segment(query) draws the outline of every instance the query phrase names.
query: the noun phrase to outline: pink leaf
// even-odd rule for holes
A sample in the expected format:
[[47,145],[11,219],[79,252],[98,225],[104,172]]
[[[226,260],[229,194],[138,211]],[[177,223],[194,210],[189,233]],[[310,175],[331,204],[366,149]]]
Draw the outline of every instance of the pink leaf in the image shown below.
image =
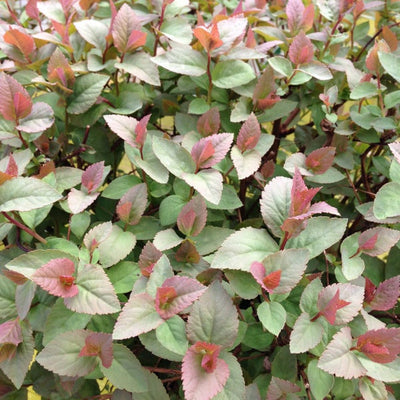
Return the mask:
[[96,191],[101,185],[103,181],[104,165],[104,160],[91,165],[86,169],[82,175],[82,185],[86,188],[88,193],[90,194]]
[[[270,383],[268,387],[267,395],[266,400],[283,400],[287,399],[289,394],[300,392],[300,387],[293,383],[289,381],[285,380],[272,376]],[[295,397],[290,397],[293,398]]]
[[146,208],[147,204],[147,187],[145,183],[140,184],[136,185],[127,191],[124,196],[120,200],[116,209],[118,215],[123,222],[128,224],[133,225],[137,224],[140,220]]
[[147,35],[148,34],[139,30],[132,30],[129,36],[126,47],[126,52],[131,52],[139,47],[144,46],[146,42]]
[[5,173],[11,176],[12,177],[17,177],[18,175],[18,167],[12,153],[11,153],[9,157],[8,163],[6,168]]
[[37,1],[39,0],[28,0],[28,1],[25,8],[26,14],[31,18],[37,20],[39,20],[39,11],[37,5]]
[[372,283],[368,284],[369,281],[366,277],[366,292],[365,301],[368,303],[372,310],[387,311],[395,306],[400,295],[400,274],[394,277],[384,281],[376,288]]
[[106,333],[94,332],[85,337],[85,343],[84,347],[80,350],[79,356],[97,356],[101,359],[102,364],[105,368],[109,368],[111,366],[113,358],[112,335]]
[[150,119],[151,115],[152,114],[150,114],[145,116],[140,120],[139,120],[134,130],[136,135],[135,142],[139,147],[143,147],[147,134],[147,125]]
[[302,24],[302,20],[305,9],[305,7],[302,1],[303,0],[288,0],[286,7],[286,11],[288,23],[288,26],[291,33],[294,33],[301,29]]
[[310,40],[302,30],[293,40],[289,48],[289,57],[292,62],[296,65],[307,64],[313,60],[314,51],[313,46]]
[[381,329],[369,331],[358,337],[357,344],[357,349],[363,353],[374,362],[381,363],[388,363],[395,360],[400,352],[400,328],[383,328]]
[[69,258],[58,258],[50,261],[35,271],[32,276],[32,280],[41,287],[52,295],[67,298],[76,296],[78,293],[78,286],[74,283],[75,279],[73,275],[75,271],[75,265]]
[[306,32],[312,28],[314,20],[314,15],[315,13],[314,6],[311,2],[305,9],[303,14],[301,23],[302,29]]
[[138,265],[141,270],[142,276],[149,277],[154,267],[154,266],[161,257],[164,254],[154,246],[151,242],[147,242],[143,248],[141,253],[139,257]]
[[73,71],[66,58],[60,50],[56,49],[50,58],[48,65],[48,79],[50,82],[54,82],[58,83],[64,87],[71,90],[75,81],[75,76]]
[[332,165],[334,160],[336,149],[335,147],[323,147],[312,152],[306,157],[305,164],[308,169],[312,171],[315,175],[322,174],[328,170]]
[[337,283],[324,287],[319,294],[317,304],[319,311],[315,319],[322,315],[333,325],[339,325],[348,323],[358,314],[362,306],[364,291],[362,287],[346,283]]
[[204,137],[209,136],[213,134],[217,134],[220,128],[220,115],[218,107],[213,107],[201,116],[200,117],[197,122],[197,129],[200,134]]
[[233,140],[233,134],[227,133],[219,133],[221,134],[216,134],[200,139],[193,147],[191,153],[193,159],[196,163],[197,169],[204,168],[209,168],[213,166],[222,160],[225,156],[229,150]]
[[220,346],[214,344],[202,342],[197,342],[189,348],[183,359],[182,368],[182,373],[183,387],[186,400],[209,400],[221,391],[226,383],[230,374],[229,368],[227,364],[224,360],[218,358]]
[[207,215],[207,209],[206,204],[204,200],[201,196],[196,196],[185,205],[182,209],[178,216],[177,223],[178,228],[184,235],[189,236],[197,236],[203,229],[206,223]]
[[140,138],[137,138],[136,127],[138,122],[135,118],[122,115],[105,115],[104,118],[111,130],[126,142],[133,147],[137,147],[137,144],[141,144],[142,141],[144,141],[143,136],[143,131]]
[[289,213],[289,217],[299,216],[303,214],[309,210],[312,200],[321,188],[317,188],[307,189],[300,172],[296,167],[295,173],[293,179],[293,183],[291,193],[291,204]]
[[0,325],[0,344],[11,344],[17,347],[19,343],[22,343],[23,339],[19,318],[7,321],[1,324]]
[[370,256],[375,257],[382,254],[387,252],[392,247],[400,240],[400,231],[383,227],[376,227],[362,232],[358,239],[359,245],[359,249],[364,253]]
[[[27,116],[30,112],[32,108],[32,102],[28,93],[19,82],[9,75],[3,73],[0,77],[0,112],[5,119],[11,121],[16,121]],[[20,103],[25,105],[20,109]],[[22,111],[22,115],[18,113]]]
[[240,129],[237,140],[237,145],[239,149],[243,152],[247,150],[253,149],[257,144],[260,138],[261,134],[261,130],[260,125],[254,113],[251,113],[247,120],[244,123]]
[[83,211],[96,200],[100,193],[94,193],[88,194],[74,188],[72,188],[68,195],[67,201],[70,209],[73,214],[77,214]]
[[163,319],[168,319],[184,310],[200,297],[207,288],[195,279],[182,276],[175,276],[166,279],[161,287],[157,291],[155,303],[156,310]]
[[340,331],[335,334],[318,361],[318,367],[331,374],[348,379],[358,378],[365,375],[367,371],[366,370],[356,356],[351,350],[353,346],[353,340],[351,335],[351,331],[349,327],[343,327]]
[[118,12],[113,22],[112,32],[112,36],[114,41],[115,47],[122,53],[129,51],[129,43],[131,34],[135,30],[140,30],[141,26],[140,19],[132,9],[125,2],[122,6]]
[[259,262],[253,262],[250,268],[250,272],[263,289],[271,293],[279,286],[282,271],[280,270],[273,271],[266,275],[266,271],[264,265]]

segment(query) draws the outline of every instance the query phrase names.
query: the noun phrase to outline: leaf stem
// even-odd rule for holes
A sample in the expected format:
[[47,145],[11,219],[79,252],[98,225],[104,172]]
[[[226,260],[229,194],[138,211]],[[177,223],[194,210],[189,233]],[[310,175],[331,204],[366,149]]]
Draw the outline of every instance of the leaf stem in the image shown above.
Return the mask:
[[13,224],[17,227],[23,230],[30,235],[39,241],[44,244],[48,243],[47,242],[44,238],[23,224],[19,222],[13,218],[8,214],[6,212],[2,212],[2,215],[7,219]]
[[207,63],[207,74],[209,81],[208,91],[207,98],[207,102],[210,106],[212,99],[212,88],[213,88],[211,72],[211,55],[210,50],[207,55],[208,56]]

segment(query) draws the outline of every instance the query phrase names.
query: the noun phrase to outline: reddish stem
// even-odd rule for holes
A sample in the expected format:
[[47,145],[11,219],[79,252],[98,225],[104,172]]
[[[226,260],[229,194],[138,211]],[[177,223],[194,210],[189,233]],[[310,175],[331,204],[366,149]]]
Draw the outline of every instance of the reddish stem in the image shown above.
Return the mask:
[[48,242],[42,237],[34,231],[29,228],[23,224],[19,222],[13,218],[5,212],[2,212],[2,215],[7,219],[13,224],[19,228],[23,230],[30,235],[42,243],[45,244]]

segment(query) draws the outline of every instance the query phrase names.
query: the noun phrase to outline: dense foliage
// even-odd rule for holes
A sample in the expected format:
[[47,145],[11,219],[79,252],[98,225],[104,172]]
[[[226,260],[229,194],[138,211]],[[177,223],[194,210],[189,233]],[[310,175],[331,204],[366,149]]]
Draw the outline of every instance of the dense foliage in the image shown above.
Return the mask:
[[200,1],[6,0],[0,3],[0,213],[0,395],[4,399],[26,399],[31,388],[44,399],[186,400],[377,399],[400,399],[400,320],[399,316],[400,268],[400,142],[396,140],[399,131],[400,77],[399,23],[400,1],[336,0]]

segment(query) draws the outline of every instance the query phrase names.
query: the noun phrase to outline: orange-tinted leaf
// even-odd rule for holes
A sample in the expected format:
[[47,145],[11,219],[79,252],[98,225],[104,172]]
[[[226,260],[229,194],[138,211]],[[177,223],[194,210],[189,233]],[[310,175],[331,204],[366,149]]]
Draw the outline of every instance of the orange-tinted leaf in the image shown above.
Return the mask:
[[266,288],[269,292],[272,292],[275,288],[279,286],[280,281],[281,277],[281,270],[277,270],[272,272],[268,275],[264,277],[263,282]]
[[5,276],[13,282],[17,284],[17,285],[21,285],[25,283],[28,279],[23,275],[17,272],[5,269],[3,269],[2,272],[4,275]]
[[314,51],[313,46],[310,39],[309,39],[302,30],[293,40],[289,48],[289,57],[292,62],[296,65],[307,64],[313,60]]
[[177,224],[178,228],[184,235],[189,236],[197,236],[203,229],[206,223],[207,215],[207,211],[206,204],[204,200],[201,196],[196,196],[189,201],[182,209],[179,214],[177,220]]
[[12,154],[10,154],[6,170],[5,172],[13,177],[17,177],[18,175],[18,167],[14,158]]
[[139,258],[138,264],[140,269],[143,276],[149,277],[154,267],[154,266],[161,257],[164,254],[154,246],[151,242],[147,242],[143,248]]
[[389,46],[391,51],[393,52],[397,50],[398,44],[398,40],[396,34],[390,30],[391,29],[387,26],[384,26],[382,29],[382,36],[385,41]]
[[314,17],[315,13],[314,9],[314,5],[312,3],[306,7],[304,11],[302,19],[301,24],[302,29],[306,32],[312,28],[314,21]]
[[140,47],[145,45],[147,36],[147,33],[137,30],[133,30],[130,34],[127,43],[126,52],[129,52],[134,50]]
[[107,333],[94,332],[85,338],[85,345],[81,350],[79,354],[80,357],[85,356],[97,356],[101,359],[102,364],[105,368],[109,368],[111,366],[113,358],[112,335]]
[[195,28],[193,31],[194,36],[197,38],[203,47],[208,53],[217,48],[223,45],[223,43],[219,36],[218,28],[216,23],[214,23],[210,32],[203,26]]
[[49,82],[56,82],[62,85],[63,87],[71,89],[75,81],[75,75],[66,58],[63,54],[60,49],[56,49],[52,55],[49,60],[48,67],[48,78]]
[[82,9],[82,10],[87,11],[91,8],[94,4],[99,3],[100,0],[80,0],[79,3],[79,4]]
[[368,69],[376,74],[380,74],[379,73],[380,62],[378,56],[378,52],[390,52],[390,48],[387,43],[383,40],[379,40],[375,44],[370,50],[367,55],[366,60],[365,62]]
[[247,150],[253,149],[257,144],[260,138],[261,134],[261,130],[260,125],[254,113],[251,113],[240,129],[237,139],[237,145],[240,151],[243,152]]
[[253,95],[253,103],[258,109],[263,110],[272,107],[277,101],[281,98],[275,94],[276,88],[274,77],[274,73],[272,67],[268,66],[264,70],[262,75],[258,80],[255,87]]
[[55,169],[55,164],[53,160],[51,160],[41,166],[40,169],[39,173],[36,177],[40,179],[41,179],[49,174],[53,172],[55,173],[56,167]]
[[36,47],[33,38],[25,33],[17,29],[10,29],[4,34],[3,38],[5,42],[18,48],[28,62],[31,62],[30,56]]
[[13,100],[14,104],[15,112],[18,117],[18,119],[20,119],[24,118],[29,115],[32,109],[32,103],[31,99],[24,96],[25,95],[19,92],[18,92],[14,94],[14,96]]

